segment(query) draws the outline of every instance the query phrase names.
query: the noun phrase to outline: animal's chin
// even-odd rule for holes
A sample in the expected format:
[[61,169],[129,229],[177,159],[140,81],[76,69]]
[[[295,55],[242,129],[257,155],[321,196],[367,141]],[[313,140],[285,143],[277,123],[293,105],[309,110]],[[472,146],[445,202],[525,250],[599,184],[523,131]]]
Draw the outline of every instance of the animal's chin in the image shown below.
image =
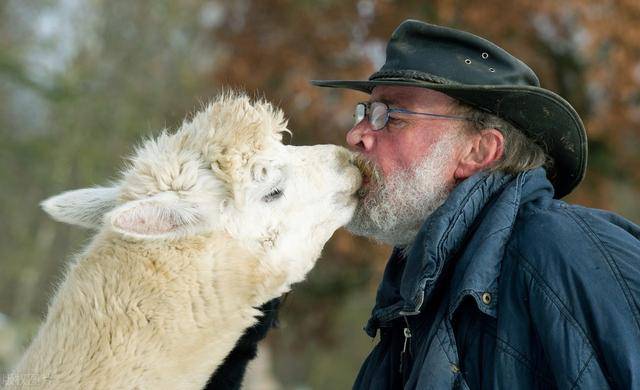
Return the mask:
[[354,200],[353,202],[343,207],[336,212],[337,219],[336,221],[339,227],[342,227],[348,224],[351,220],[356,210],[357,200]]
[[344,205],[342,209],[347,213],[349,214],[349,220],[350,220],[354,213],[360,200],[360,199],[357,192],[349,196]]
[[331,214],[341,221],[340,224],[343,225],[347,223],[351,218],[357,206],[359,199],[356,191],[349,191],[347,192],[342,192],[335,194],[333,198],[331,208],[334,210]]
[[354,185],[346,191],[341,191],[334,194],[332,199],[334,204],[339,208],[351,207],[355,207],[358,201],[360,189],[363,188],[359,185]]

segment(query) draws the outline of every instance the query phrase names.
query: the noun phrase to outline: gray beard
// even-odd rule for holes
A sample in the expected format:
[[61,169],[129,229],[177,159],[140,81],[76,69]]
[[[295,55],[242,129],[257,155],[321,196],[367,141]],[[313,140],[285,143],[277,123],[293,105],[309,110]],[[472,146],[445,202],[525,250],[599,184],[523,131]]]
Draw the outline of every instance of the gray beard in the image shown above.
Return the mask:
[[439,207],[443,204],[453,188],[453,182],[445,177],[443,162],[448,160],[458,143],[458,136],[446,136],[434,144],[429,154],[424,157],[420,162],[412,167],[395,173],[384,179],[374,180],[382,177],[379,171],[374,173],[367,192],[361,198],[352,219],[345,227],[354,234],[371,238],[379,242],[399,247],[406,247],[413,242],[424,221]]

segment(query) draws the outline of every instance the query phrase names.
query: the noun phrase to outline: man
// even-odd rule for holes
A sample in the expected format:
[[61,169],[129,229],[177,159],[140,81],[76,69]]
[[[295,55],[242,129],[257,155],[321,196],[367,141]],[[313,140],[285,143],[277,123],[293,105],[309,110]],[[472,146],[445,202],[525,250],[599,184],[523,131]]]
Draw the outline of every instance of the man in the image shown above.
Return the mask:
[[369,99],[355,108],[356,125],[347,133],[347,143],[374,167],[363,187],[361,202],[349,230],[395,246],[378,290],[377,301],[365,331],[371,336],[380,333],[380,340],[361,367],[354,389],[529,388],[640,388],[640,228],[611,213],[569,205],[558,200],[572,191],[582,180],[586,167],[587,147],[585,129],[571,105],[551,91],[540,88],[537,76],[528,66],[494,44],[469,33],[410,20],[397,27],[388,44],[386,63],[366,81],[313,81],[318,86],[348,88],[370,93]]
[[571,105],[551,91],[540,88],[537,76],[528,66],[494,44],[469,33],[410,20],[397,27],[388,44],[386,63],[366,81],[313,81],[315,85],[359,90],[371,94],[368,100],[355,108],[356,125],[347,133],[347,143],[371,165],[372,172],[363,184],[361,201],[349,230],[395,246],[387,265],[366,330],[373,338],[379,333],[381,338],[362,366],[355,383],[356,389],[533,388],[640,388],[640,228],[611,213],[569,205],[558,200],[572,191],[582,180],[586,167],[587,148],[585,129]]

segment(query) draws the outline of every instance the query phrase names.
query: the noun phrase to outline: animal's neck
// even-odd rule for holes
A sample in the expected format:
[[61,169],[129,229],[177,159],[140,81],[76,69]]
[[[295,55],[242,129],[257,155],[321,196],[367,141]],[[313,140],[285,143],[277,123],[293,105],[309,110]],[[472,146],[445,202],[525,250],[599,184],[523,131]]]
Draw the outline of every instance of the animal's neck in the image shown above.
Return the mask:
[[259,312],[253,307],[270,298],[260,296],[261,287],[265,283],[263,276],[246,271],[261,268],[256,266],[261,259],[241,249],[234,241],[222,236],[205,236],[167,242],[129,241],[106,231],[98,235],[72,266],[51,305],[47,319],[20,365],[24,372],[41,372],[61,388],[73,380],[87,388],[104,386],[118,388],[118,378],[123,378],[123,387],[132,387],[131,378],[140,378],[142,388],[154,384],[169,388],[201,388],[209,376],[233,347],[244,330],[256,322],[255,317]]

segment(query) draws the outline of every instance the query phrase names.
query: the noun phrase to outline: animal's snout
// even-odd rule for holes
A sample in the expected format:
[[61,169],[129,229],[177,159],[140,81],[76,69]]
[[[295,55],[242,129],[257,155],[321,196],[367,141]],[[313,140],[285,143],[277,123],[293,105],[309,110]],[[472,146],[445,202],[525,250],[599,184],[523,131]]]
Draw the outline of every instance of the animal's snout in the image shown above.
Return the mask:
[[363,181],[363,172],[359,167],[357,161],[357,155],[343,147],[337,147],[336,152],[336,167],[338,174],[344,178],[345,184],[347,187],[346,191],[353,195],[361,186]]
[[350,196],[356,193],[361,186],[363,178],[361,172],[356,163],[356,154],[343,147],[335,145],[315,145],[315,146],[293,147],[300,151],[307,151],[310,158],[305,159],[305,164],[309,164],[309,172],[317,172],[319,190],[324,191],[332,192],[341,196],[347,195]]

